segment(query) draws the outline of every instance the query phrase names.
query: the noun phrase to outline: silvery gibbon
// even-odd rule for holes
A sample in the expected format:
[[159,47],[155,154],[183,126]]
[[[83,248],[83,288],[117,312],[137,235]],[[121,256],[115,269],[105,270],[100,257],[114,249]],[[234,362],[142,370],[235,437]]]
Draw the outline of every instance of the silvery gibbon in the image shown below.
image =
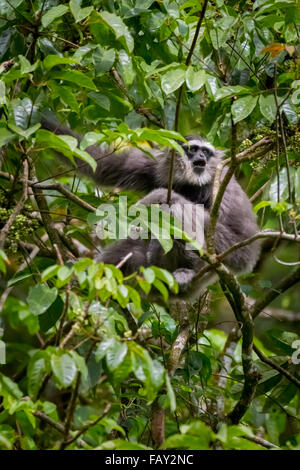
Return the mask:
[[[166,204],[171,152],[167,149],[152,149],[153,159],[146,155],[141,149],[133,148],[117,152],[104,150],[102,146],[92,145],[85,150],[97,161],[97,167],[95,172],[87,165],[78,160],[79,172],[91,178],[99,185],[146,193],[139,203],[148,206],[152,204]],[[97,260],[110,264],[118,265],[130,252],[131,255],[121,268],[126,276],[138,270],[142,266],[146,267],[155,265],[172,272],[179,285],[179,292],[183,298],[193,298],[200,295],[208,284],[212,282],[213,276],[208,273],[201,279],[193,282],[195,275],[205,264],[197,251],[186,249],[186,244],[180,240],[174,240],[172,249],[165,254],[160,243],[155,239],[148,240],[127,238],[109,245]],[[186,136],[186,143],[182,144],[184,155],[175,152],[173,186],[171,198],[169,202],[171,215],[176,216],[176,208],[182,208],[185,204],[204,205],[204,233],[208,226],[212,201],[212,191],[215,171],[224,154],[199,136]],[[226,189],[221,203],[215,236],[216,254],[221,253],[233,245],[254,235],[258,229],[252,206],[246,194],[233,175]],[[223,261],[234,274],[252,272],[260,253],[260,243],[257,241],[232,252]],[[60,135],[71,135],[80,140],[79,136],[72,131],[44,118],[42,122],[42,127]]]

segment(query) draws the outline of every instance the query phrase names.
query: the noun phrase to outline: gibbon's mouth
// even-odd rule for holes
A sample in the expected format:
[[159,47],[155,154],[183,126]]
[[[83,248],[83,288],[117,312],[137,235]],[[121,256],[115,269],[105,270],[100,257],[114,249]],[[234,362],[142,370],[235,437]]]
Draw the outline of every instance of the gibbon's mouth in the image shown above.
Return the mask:
[[204,172],[206,167],[206,165],[198,166],[199,165],[194,165],[193,168],[194,172],[199,175],[200,174]]

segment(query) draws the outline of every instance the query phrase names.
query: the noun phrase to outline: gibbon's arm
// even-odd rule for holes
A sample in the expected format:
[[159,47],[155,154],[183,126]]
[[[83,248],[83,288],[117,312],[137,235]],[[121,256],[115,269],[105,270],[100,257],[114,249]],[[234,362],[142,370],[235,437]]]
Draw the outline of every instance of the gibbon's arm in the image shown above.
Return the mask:
[[[155,179],[156,160],[146,156],[141,150],[135,148],[116,153],[111,149],[104,149],[96,145],[87,147],[86,151],[97,161],[97,167],[95,173],[88,164],[83,163],[80,159],[76,158],[77,168],[80,173],[89,177],[99,184],[116,187],[123,189],[134,190],[145,192],[152,191],[157,185]],[[69,135],[81,140],[80,136],[69,129],[58,124],[46,118],[42,118],[42,127],[58,135]]]

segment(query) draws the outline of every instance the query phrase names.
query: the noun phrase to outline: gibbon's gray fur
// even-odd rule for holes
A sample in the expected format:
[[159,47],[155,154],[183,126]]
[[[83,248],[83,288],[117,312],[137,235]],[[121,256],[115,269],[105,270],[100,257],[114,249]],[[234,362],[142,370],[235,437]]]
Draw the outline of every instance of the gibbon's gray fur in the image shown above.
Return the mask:
[[[95,172],[87,165],[78,160],[81,173],[91,177],[98,184],[115,187],[126,190],[137,190],[148,194],[139,202],[146,205],[166,203],[171,152],[163,149],[153,151],[153,159],[145,155],[142,150],[134,148],[115,153],[107,149],[94,145],[85,149],[98,163]],[[193,286],[193,277],[204,266],[204,262],[195,251],[186,250],[184,241],[174,240],[172,251],[165,254],[158,240],[134,240],[129,238],[115,243],[106,248],[99,260],[116,265],[129,253],[133,254],[121,268],[126,275],[134,272],[141,266],[157,265],[171,271],[178,282],[181,293],[189,295],[203,289],[209,280],[202,279],[197,287]],[[170,206],[194,203],[204,205],[204,223],[206,228],[209,222],[209,213],[212,201],[212,188],[216,168],[223,155],[222,151],[218,150],[199,136],[186,136],[187,144],[182,144],[184,155],[175,152],[173,188]],[[216,252],[221,253],[233,245],[254,235],[258,230],[256,219],[249,199],[234,177],[232,177],[225,191],[220,207],[215,237]],[[260,251],[260,242],[255,242],[232,252],[223,262],[235,273],[251,272],[258,259]],[[58,134],[65,134],[80,137],[71,131],[44,119],[43,127]]]

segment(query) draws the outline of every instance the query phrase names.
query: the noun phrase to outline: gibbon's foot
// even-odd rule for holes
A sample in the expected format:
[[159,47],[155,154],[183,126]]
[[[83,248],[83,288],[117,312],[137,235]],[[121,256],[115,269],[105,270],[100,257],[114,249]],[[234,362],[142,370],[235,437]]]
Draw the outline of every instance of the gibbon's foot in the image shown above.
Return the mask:
[[195,271],[193,269],[183,268],[179,268],[173,272],[173,275],[178,284],[179,288],[179,293],[183,294],[187,293],[191,285],[193,279],[195,275]]

